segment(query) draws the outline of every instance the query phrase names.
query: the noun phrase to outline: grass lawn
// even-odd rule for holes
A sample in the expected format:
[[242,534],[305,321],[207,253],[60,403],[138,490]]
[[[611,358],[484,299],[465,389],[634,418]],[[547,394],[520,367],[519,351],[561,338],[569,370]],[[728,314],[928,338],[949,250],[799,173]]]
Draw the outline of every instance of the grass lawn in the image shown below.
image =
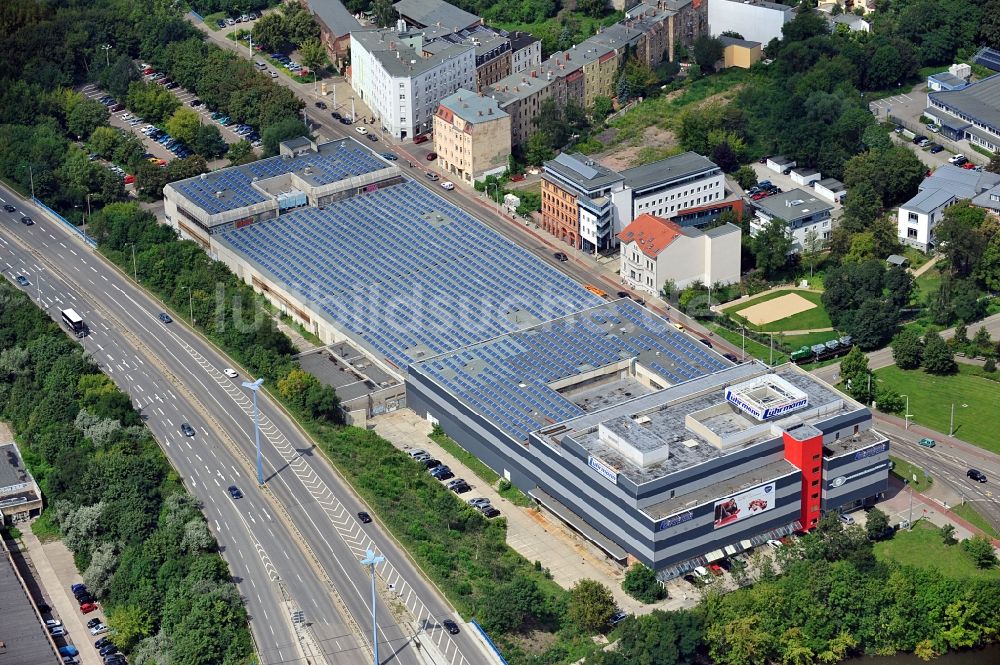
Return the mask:
[[210,14],[203,17],[204,23],[209,29],[216,32],[220,29],[217,24],[218,19],[225,20],[227,16],[226,12],[215,12],[217,13]]
[[875,543],[875,556],[881,560],[893,560],[902,564],[924,569],[937,568],[946,576],[954,578],[976,578],[1000,580],[1000,569],[996,568],[985,570],[978,569],[959,545],[945,545],[937,527],[921,520],[914,527],[912,531],[901,530],[891,540]]
[[935,267],[928,270],[923,274],[915,279],[916,291],[914,297],[915,301],[922,304],[927,303],[932,295],[937,291],[942,281],[942,276],[939,270]]
[[639,137],[646,128],[655,125],[668,129],[676,114],[686,106],[723,92],[731,92],[735,95],[741,85],[747,82],[750,76],[747,71],[739,68],[731,68],[719,73],[702,77],[685,86],[679,93],[646,100],[609,124],[620,130],[616,138],[617,142]]
[[1000,533],[977,511],[972,503],[965,503],[951,508],[951,511],[980,529],[993,538],[1000,538]]
[[[920,492],[926,491],[933,483],[933,479],[930,475],[926,474],[924,470],[917,466],[893,456],[890,456],[890,460],[894,463],[892,473],[902,480],[908,481],[912,484],[915,491]],[[916,481],[912,480],[916,476]]]
[[959,373],[949,376],[936,376],[928,374],[921,370],[902,370],[895,366],[876,370],[876,374],[885,386],[903,395],[908,395],[910,412],[914,414],[913,422],[944,433],[948,433],[951,407],[953,401],[955,406],[955,436],[963,440],[995,453],[1000,453],[1000,440],[997,436],[996,413],[1000,398],[1000,383],[976,375],[976,368],[959,363]]
[[909,267],[913,269],[917,269],[931,259],[927,254],[913,247],[907,246],[901,254],[909,260],[910,264]]
[[31,523],[31,530],[42,543],[58,540],[62,537],[61,531],[54,521],[54,511],[50,508],[46,508],[42,513],[38,519]]
[[[716,324],[708,322],[702,322],[708,329],[714,332],[715,336],[724,339],[739,349],[742,343],[742,337],[739,332],[735,332]],[[755,357],[767,363],[771,363],[771,350],[769,346],[748,338],[746,340],[746,349],[747,355]],[[788,356],[776,349],[773,352],[773,365],[784,363],[788,360]]]
[[[453,440],[445,434],[432,433],[428,436],[449,453],[455,457],[471,470],[481,479],[489,485],[495,488],[500,480],[500,476],[473,455],[461,447]],[[499,493],[511,502],[521,506],[531,507],[537,504],[515,487],[511,486],[503,488]]]
[[[817,305],[817,307],[761,326],[747,325],[762,332],[776,332],[792,330],[806,330],[833,327],[829,317],[822,305],[821,294],[808,291],[792,290],[774,292],[743,302],[726,310],[736,320],[745,321],[738,312],[757,304],[772,300],[790,294],[796,294]],[[828,333],[827,340],[832,336],[836,336],[835,333]]]
[[[525,31],[542,41],[543,57],[552,52],[557,50],[563,27],[561,17],[552,17],[547,19],[530,23],[491,23],[492,26],[509,31]],[[617,11],[601,18],[593,18],[577,12],[569,12],[567,17],[572,19],[571,24],[576,25],[577,30],[572,36],[572,43],[576,44],[581,42],[597,33],[598,28],[608,27],[623,19],[624,15]]]

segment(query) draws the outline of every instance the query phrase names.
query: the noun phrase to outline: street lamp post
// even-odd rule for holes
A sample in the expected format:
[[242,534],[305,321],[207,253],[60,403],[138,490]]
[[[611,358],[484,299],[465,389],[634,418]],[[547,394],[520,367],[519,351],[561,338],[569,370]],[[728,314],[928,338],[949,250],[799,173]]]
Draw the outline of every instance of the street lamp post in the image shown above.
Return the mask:
[[135,243],[129,243],[131,250],[133,263],[134,275],[134,281],[138,283],[137,274],[137,266],[135,252]]
[[35,197],[35,194],[33,182],[33,170],[31,165],[29,163],[29,175],[31,191],[31,197],[34,201]]
[[374,661],[374,665],[379,665],[379,655],[377,633],[376,600],[375,577],[375,567],[386,558],[383,556],[377,556],[370,548],[366,553],[366,557],[362,559],[361,564],[370,568],[371,580],[372,610],[372,620]]
[[105,44],[99,48],[105,51],[106,59],[106,66],[108,67],[110,66],[109,57],[109,51],[114,47],[109,44]]
[[909,502],[908,525],[908,529],[912,531],[912,514],[913,492],[913,483],[908,481],[910,491]]
[[908,395],[901,395],[901,397],[905,398],[906,402],[904,417],[904,429],[908,431],[909,423],[909,419],[912,415],[909,413],[908,402]]
[[741,326],[741,362],[745,360],[745,326]]
[[[496,208],[496,214],[500,217],[499,194],[499,183],[493,182],[494,189]],[[489,196],[489,187],[490,183],[487,183],[486,188],[487,195]]]
[[255,433],[257,477],[259,487],[264,485],[262,456],[260,442],[259,410],[257,396],[263,380],[262,378],[252,382],[246,381],[242,382],[243,387],[250,389],[253,394],[254,419]]

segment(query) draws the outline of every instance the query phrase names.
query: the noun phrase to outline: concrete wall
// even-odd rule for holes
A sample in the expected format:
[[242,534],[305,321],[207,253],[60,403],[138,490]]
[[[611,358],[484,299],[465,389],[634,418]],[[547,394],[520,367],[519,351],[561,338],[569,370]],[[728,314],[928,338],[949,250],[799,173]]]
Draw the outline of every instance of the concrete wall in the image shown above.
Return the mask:
[[708,5],[708,23],[712,35],[719,35],[727,31],[733,31],[743,36],[746,40],[759,42],[766,45],[773,39],[782,39],[781,27],[795,16],[790,7],[779,8],[754,4],[746,4],[742,2],[730,0],[709,0]]

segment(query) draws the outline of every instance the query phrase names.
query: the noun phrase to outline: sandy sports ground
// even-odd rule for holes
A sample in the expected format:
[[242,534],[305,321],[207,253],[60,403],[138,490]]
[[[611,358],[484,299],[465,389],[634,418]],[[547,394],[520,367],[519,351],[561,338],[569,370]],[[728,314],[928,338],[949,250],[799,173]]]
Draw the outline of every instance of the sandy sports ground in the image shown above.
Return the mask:
[[765,325],[817,307],[818,306],[798,294],[790,293],[734,312],[744,318],[750,323],[757,326]]

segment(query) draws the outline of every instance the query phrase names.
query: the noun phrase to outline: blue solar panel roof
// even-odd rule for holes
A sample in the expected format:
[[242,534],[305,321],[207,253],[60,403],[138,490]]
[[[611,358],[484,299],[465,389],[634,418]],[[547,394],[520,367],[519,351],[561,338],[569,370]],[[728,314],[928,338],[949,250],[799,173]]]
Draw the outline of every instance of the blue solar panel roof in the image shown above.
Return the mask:
[[630,358],[636,358],[671,384],[681,383],[733,366],[730,362],[674,329],[667,321],[627,298],[595,307],[533,328],[512,333],[414,364],[410,372],[427,376],[470,405],[516,439],[526,439],[529,432],[584,414],[584,410],[549,387],[551,383]]
[[[311,167],[308,179],[317,185],[323,185],[386,168],[385,162],[367,150],[351,146],[349,141],[343,141],[334,146],[321,146],[321,152],[308,152],[300,156],[285,158],[280,156],[262,160],[238,167],[229,168],[206,174],[205,178],[197,177],[178,182],[175,186],[188,200],[211,215],[263,202],[269,199],[251,186],[254,178],[262,180]],[[222,192],[222,197],[217,196],[217,192]]]

